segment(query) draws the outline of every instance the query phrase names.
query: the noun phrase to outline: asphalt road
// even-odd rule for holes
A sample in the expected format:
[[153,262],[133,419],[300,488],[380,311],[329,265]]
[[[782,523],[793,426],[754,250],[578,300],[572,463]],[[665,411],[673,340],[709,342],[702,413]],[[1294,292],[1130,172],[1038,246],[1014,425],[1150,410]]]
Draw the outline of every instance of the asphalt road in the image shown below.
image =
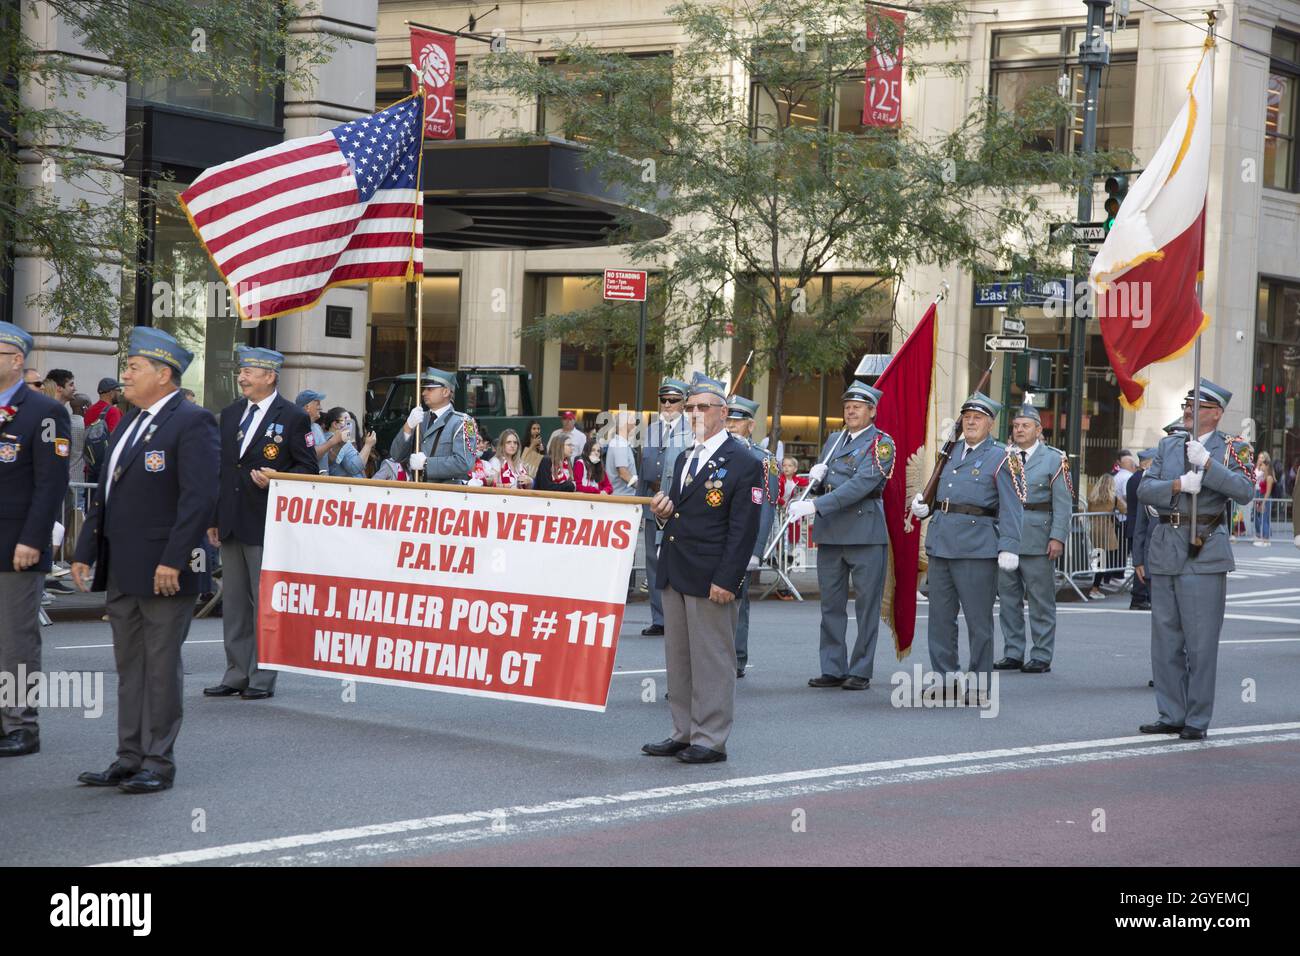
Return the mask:
[[66,709],[43,713],[41,754],[0,761],[0,864],[448,864],[1209,865],[1300,864],[1300,551],[1239,546],[1220,654],[1214,726],[1202,744],[1141,737],[1136,726],[1155,717],[1149,678],[1149,614],[1128,611],[1128,595],[1061,609],[1056,660],[1050,675],[1003,675],[994,717],[969,709],[919,709],[891,704],[890,675],[927,663],[923,615],[913,656],[898,664],[883,631],[871,690],[809,690],[804,681],[818,672],[816,603],[764,602],[752,612],[751,670],[738,687],[736,722],[726,763],[695,767],[639,754],[640,744],[668,735],[662,639],[640,637],[649,606],[631,605],[625,619],[608,710],[603,714],[365,684],[345,703],[338,681],[284,673],[271,701],[207,700],[200,694],[225,668],[219,621],[196,621],[186,652],[187,713],[177,749],[177,787],[162,795],[136,796],[76,785],[79,771],[105,768],[114,757],[116,688],[107,623],[58,623],[45,630],[45,670],[103,670],[107,703],[99,719]]

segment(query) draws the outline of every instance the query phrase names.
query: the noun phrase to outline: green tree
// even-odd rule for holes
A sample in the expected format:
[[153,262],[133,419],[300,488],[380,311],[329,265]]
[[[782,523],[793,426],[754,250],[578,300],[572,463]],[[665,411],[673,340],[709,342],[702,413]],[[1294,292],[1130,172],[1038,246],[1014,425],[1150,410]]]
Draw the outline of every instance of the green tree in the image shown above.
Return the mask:
[[[50,262],[54,280],[29,297],[29,304],[54,318],[60,331],[108,331],[117,323],[118,287],[108,266],[134,262],[143,233],[136,205],[124,199],[121,168],[103,159],[101,146],[124,132],[80,113],[76,104],[96,87],[129,80],[143,82],[181,78],[211,82],[221,89],[266,90],[284,82],[299,89],[309,85],[312,67],[326,61],[334,44],[316,35],[290,32],[291,20],[312,13],[312,8],[288,0],[124,0],[23,0],[0,4],[0,166],[0,282],[16,249]],[[99,76],[77,71],[67,57],[43,51],[29,40],[29,30],[45,17],[60,19],[90,58],[101,58],[112,65]]]
[[[877,52],[866,26],[884,51],[896,49],[899,33],[883,9],[853,0],[681,0],[669,9],[685,40],[667,57],[634,57],[574,41],[556,52],[554,64],[514,50],[491,56],[474,79],[477,88],[545,102],[547,126],[589,146],[588,160],[634,204],[674,223],[666,237],[639,235],[629,226],[622,235],[632,260],[664,269],[651,335],[663,341],[662,369],[680,369],[730,334],[755,347],[755,370],[770,369],[775,381],[772,430],[778,437],[786,383],[792,378],[839,370],[854,342],[854,328],[885,289],[896,313],[898,280],[917,264],[959,265],[981,278],[1003,271],[1018,275],[1041,267],[1043,256],[1060,257],[1045,247],[1041,187],[1071,189],[1121,158],[1102,153],[1093,158],[1033,150],[1037,131],[1069,121],[1070,105],[1047,90],[1009,112],[981,92],[949,132],[849,127],[829,121],[839,88]],[[959,3],[942,0],[907,12],[904,100],[922,74],[960,76],[966,67],[954,45],[963,11]],[[595,347],[615,338],[624,354],[635,340],[635,317],[628,308],[605,306],[541,318],[529,333]],[[841,295],[815,297],[810,286],[832,261],[872,271],[882,281]]]

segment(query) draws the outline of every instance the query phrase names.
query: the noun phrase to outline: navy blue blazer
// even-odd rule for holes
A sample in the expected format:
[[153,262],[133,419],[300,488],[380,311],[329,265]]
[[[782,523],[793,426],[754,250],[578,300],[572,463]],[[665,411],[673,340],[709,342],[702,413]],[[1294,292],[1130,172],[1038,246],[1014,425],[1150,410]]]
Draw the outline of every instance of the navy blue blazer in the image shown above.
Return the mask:
[[14,571],[13,556],[17,545],[22,544],[40,551],[39,561],[29,571],[49,571],[52,566],[51,536],[54,524],[60,519],[69,480],[70,443],[71,429],[69,412],[50,397],[21,385],[10,402],[15,411],[11,420],[0,422],[0,573]]
[[224,408],[220,415],[220,493],[214,523],[222,540],[232,536],[245,545],[259,546],[263,545],[265,520],[269,491],[256,486],[250,476],[250,472],[266,467],[279,471],[313,475],[319,474],[309,416],[300,407],[278,395],[257,426],[257,434],[240,457],[239,424],[247,409],[247,399],[241,398]]
[[674,463],[671,487],[662,489],[675,504],[674,514],[664,521],[658,561],[656,587],[671,586],[682,594],[708,598],[711,583],[738,595],[756,542],[765,498],[766,470],[747,445],[730,434],[710,459],[699,468],[691,484],[679,490],[682,472],[692,453],[684,448]]
[[159,565],[179,569],[180,594],[201,594],[201,561],[206,559],[201,545],[217,498],[213,479],[218,467],[218,440],[215,420],[208,411],[186,400],[178,390],[152,421],[146,423],[144,434],[120,457],[106,507],[104,498],[113,452],[140,414],[139,408],[125,416],[110,437],[105,464],[76,547],[76,561],[96,565],[92,590],[106,590],[110,566],[115,586],[125,595],[152,596],[155,571]]

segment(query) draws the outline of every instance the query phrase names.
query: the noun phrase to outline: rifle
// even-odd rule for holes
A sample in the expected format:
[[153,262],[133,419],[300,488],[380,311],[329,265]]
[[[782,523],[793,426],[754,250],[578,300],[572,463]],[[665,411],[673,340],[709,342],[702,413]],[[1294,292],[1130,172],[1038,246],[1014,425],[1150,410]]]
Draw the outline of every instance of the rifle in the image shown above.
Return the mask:
[[730,388],[728,398],[735,397],[741,384],[750,367],[754,352],[751,348],[745,361],[737,374],[735,379]]
[[[936,465],[922,492],[922,499],[926,506],[932,508],[937,495],[937,491],[944,467],[951,457],[956,443],[963,435],[960,419],[955,423],[952,433],[939,450]],[[975,392],[984,392],[990,379],[994,364],[992,362],[976,387]]]

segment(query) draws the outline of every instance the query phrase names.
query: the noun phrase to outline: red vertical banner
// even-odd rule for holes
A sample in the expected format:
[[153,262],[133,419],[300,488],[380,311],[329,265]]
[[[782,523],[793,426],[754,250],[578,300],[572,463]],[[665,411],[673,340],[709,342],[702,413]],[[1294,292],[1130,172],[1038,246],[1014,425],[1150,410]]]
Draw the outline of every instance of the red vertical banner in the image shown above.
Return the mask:
[[412,92],[417,92],[418,83],[423,83],[426,96],[426,111],[424,137],[428,139],[456,139],[455,112],[455,37],[418,29],[411,29],[411,60],[419,71],[419,79],[412,77]]
[[904,12],[878,9],[875,15],[895,21],[898,45],[893,46],[887,33],[883,31],[878,46],[874,22],[867,23],[867,40],[874,48],[865,68],[865,82],[863,126],[898,127],[901,121],[901,99],[903,52]]

